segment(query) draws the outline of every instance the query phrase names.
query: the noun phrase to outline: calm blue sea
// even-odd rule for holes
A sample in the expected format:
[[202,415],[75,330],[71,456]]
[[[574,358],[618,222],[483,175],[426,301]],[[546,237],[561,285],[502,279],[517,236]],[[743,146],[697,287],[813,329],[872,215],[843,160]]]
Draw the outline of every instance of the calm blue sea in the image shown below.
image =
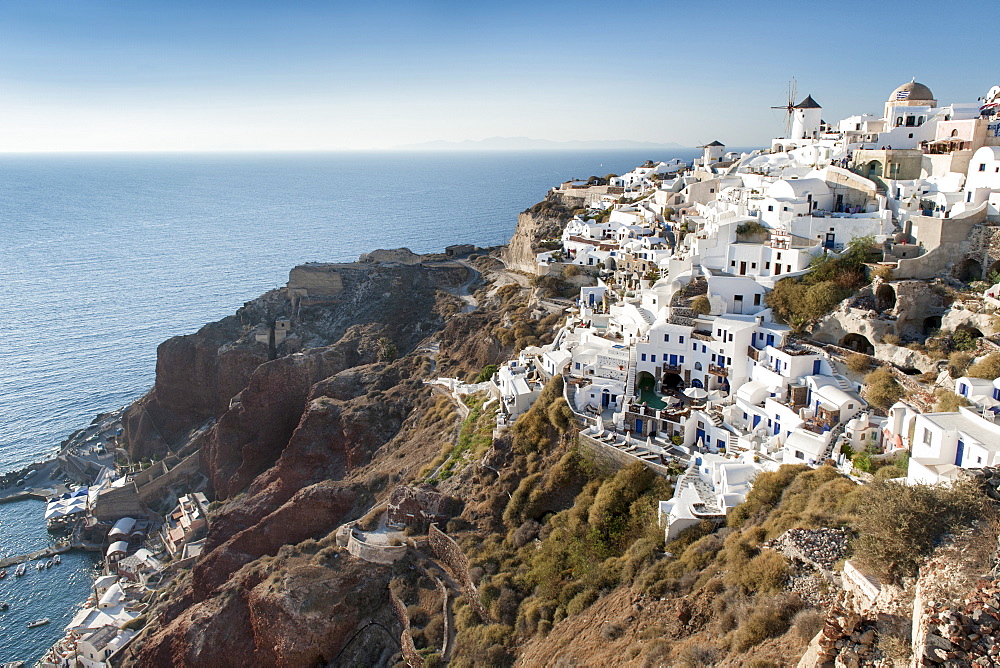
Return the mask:
[[[627,171],[647,160],[692,159],[697,150],[680,149],[658,154],[649,151],[440,153],[363,153],[227,155],[94,155],[0,156],[0,472],[47,457],[70,432],[89,423],[97,413],[120,407],[142,394],[153,383],[156,345],[170,336],[194,332],[202,325],[233,313],[242,303],[286,282],[289,269],[305,261],[351,261],[370,249],[406,246],[417,252],[439,251],[451,243],[501,244],[513,233],[518,212],[543,198],[548,189],[562,180]],[[0,599],[18,597],[25,614],[0,613],[0,661],[36,658],[63,629],[56,623],[25,635],[22,620],[55,615],[79,604],[87,588],[30,589],[30,598],[8,580],[0,582]],[[28,539],[12,538],[15,525],[34,537],[41,524],[41,510],[27,503],[0,507],[0,553],[18,552]],[[81,557],[43,575],[50,582],[89,570],[87,558]]]

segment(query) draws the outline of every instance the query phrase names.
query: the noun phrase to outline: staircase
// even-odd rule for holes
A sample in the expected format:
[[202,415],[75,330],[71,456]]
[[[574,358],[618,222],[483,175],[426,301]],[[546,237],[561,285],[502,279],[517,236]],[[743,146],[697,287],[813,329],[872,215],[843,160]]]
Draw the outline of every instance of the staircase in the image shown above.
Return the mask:
[[636,349],[633,344],[629,349],[628,365],[627,370],[627,376],[625,386],[625,399],[631,399],[635,397],[635,383],[637,370],[636,369],[637,364],[636,357]]
[[837,381],[838,385],[841,389],[845,391],[850,392],[856,391],[856,387],[852,382],[842,375],[838,375],[833,376]]
[[723,419],[720,412],[713,411],[706,414],[714,426],[718,427],[723,424]]
[[830,438],[824,451],[821,461],[824,461],[832,457],[833,451],[836,444],[839,440],[845,429],[845,422],[839,422],[830,433]]

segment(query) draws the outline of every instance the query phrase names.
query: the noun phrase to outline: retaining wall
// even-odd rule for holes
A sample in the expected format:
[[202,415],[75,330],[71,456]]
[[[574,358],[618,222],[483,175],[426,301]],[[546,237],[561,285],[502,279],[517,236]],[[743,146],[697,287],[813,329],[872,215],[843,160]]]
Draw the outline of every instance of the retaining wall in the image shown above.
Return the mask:
[[458,544],[438,528],[436,524],[431,524],[428,532],[429,544],[435,554],[448,569],[459,584],[463,593],[473,608],[484,622],[494,622],[494,621],[481,602],[478,591],[469,574],[469,567],[467,559]]

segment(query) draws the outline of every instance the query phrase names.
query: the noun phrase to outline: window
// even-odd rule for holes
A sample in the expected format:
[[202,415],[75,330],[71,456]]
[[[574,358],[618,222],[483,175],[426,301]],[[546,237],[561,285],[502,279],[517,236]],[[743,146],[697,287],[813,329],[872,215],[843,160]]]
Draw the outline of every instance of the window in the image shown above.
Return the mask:
[[581,364],[578,362],[575,363],[575,367],[578,371],[581,367]]
[[897,117],[895,125],[898,126],[902,125],[903,121],[903,118],[901,117]]
[[983,172],[984,172],[986,168],[986,164],[985,163],[981,163],[979,166],[979,167],[978,171]]
[[774,210],[773,204],[768,206],[768,211],[771,212]]
[[684,345],[685,339],[684,335],[680,335],[679,338],[679,343]]
[[923,436],[923,444],[930,445],[932,441],[932,435],[930,430],[924,427]]
[[754,297],[754,305],[757,306],[761,305],[761,295],[759,294],[755,294]]
[[766,262],[765,265],[765,269],[768,270],[770,269],[770,262]]
[[794,453],[795,457],[801,460],[804,460],[804,454],[800,451],[796,450]]
[[669,334],[665,334],[664,337],[664,342],[669,342],[670,338]]
[[706,346],[703,344],[701,347],[701,353],[706,353]]
[[647,356],[644,352],[642,355],[641,353],[641,361],[645,361],[647,360]]
[[725,443],[722,439],[717,439],[717,449],[721,449],[725,447]]
[[782,209],[784,211],[789,211],[789,207],[785,206],[783,206]]
[[757,267],[757,263],[755,262],[751,262],[751,267],[752,269],[756,269]]
[[679,362],[680,364],[684,364],[684,356],[682,355],[680,356],[679,357]]
[[697,352],[698,346],[697,342],[692,344],[692,349]]
[[727,359],[727,364],[732,365],[732,359],[733,358],[729,357]]
[[734,260],[731,261],[731,266],[734,267],[736,266],[736,261]]
[[853,403],[849,403],[847,407],[849,409],[853,409]]
[[656,361],[656,355],[652,355],[651,358],[651,362],[655,363]]
[[734,335],[731,333],[730,332],[728,339],[729,342],[733,342],[734,340]]
[[908,138],[913,138],[913,133],[909,133],[908,136]]

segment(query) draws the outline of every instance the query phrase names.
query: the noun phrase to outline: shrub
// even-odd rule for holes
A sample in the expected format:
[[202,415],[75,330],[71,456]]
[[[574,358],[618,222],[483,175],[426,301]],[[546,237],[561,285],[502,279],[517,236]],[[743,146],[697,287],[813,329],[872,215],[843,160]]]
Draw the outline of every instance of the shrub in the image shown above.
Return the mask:
[[889,333],[883,336],[880,343],[898,346],[902,345],[902,339],[897,335]]
[[868,374],[864,379],[864,398],[872,405],[879,408],[887,409],[902,398],[906,394],[890,370],[883,367]]
[[866,355],[859,353],[853,353],[847,357],[846,364],[849,370],[855,373],[864,373],[870,370],[872,365],[871,359]]
[[701,315],[708,315],[711,311],[711,306],[709,298],[705,295],[700,295],[695,297],[690,304],[690,308],[697,313]]
[[882,265],[872,270],[871,274],[873,278],[878,277],[885,281],[891,281],[893,277],[893,267],[886,265]]
[[949,375],[953,378],[963,377],[974,358],[970,353],[957,351],[952,353],[949,357],[948,366]]
[[750,236],[755,236],[769,233],[769,229],[758,221],[750,221],[739,224],[736,228],[737,235]]
[[799,610],[792,619],[792,628],[796,635],[803,641],[808,642],[821,630],[825,622],[826,614],[821,610],[810,608]]
[[960,396],[955,393],[942,388],[936,392],[937,402],[936,401],[935,411],[940,412],[956,412],[960,406],[969,406],[970,402],[964,397]]
[[738,652],[745,652],[769,638],[783,634],[786,629],[786,620],[778,609],[767,605],[764,609],[755,610],[738,628],[735,636],[734,649]]
[[731,577],[730,581],[749,592],[776,592],[780,590],[788,576],[788,561],[780,554],[770,550],[765,550],[751,559],[744,565],[730,571]]
[[895,465],[888,465],[878,469],[875,475],[877,479],[889,480],[889,479],[906,477],[907,471]]
[[498,366],[492,364],[490,365],[486,365],[479,373],[474,382],[475,383],[479,383],[489,381],[498,370]]
[[858,559],[884,581],[896,581],[901,577],[915,575],[919,565],[943,535],[967,526],[987,513],[986,498],[977,484],[971,481],[959,481],[948,487],[920,485],[903,485],[884,480],[877,479],[868,485],[860,499],[856,524],[859,535],[855,543],[855,551]]
[[577,265],[573,264],[569,264],[563,268],[562,273],[563,277],[567,279],[572,278],[578,276],[582,273],[582,269]]
[[993,380],[1000,377],[1000,353],[994,352],[970,365],[966,372],[967,376]]

